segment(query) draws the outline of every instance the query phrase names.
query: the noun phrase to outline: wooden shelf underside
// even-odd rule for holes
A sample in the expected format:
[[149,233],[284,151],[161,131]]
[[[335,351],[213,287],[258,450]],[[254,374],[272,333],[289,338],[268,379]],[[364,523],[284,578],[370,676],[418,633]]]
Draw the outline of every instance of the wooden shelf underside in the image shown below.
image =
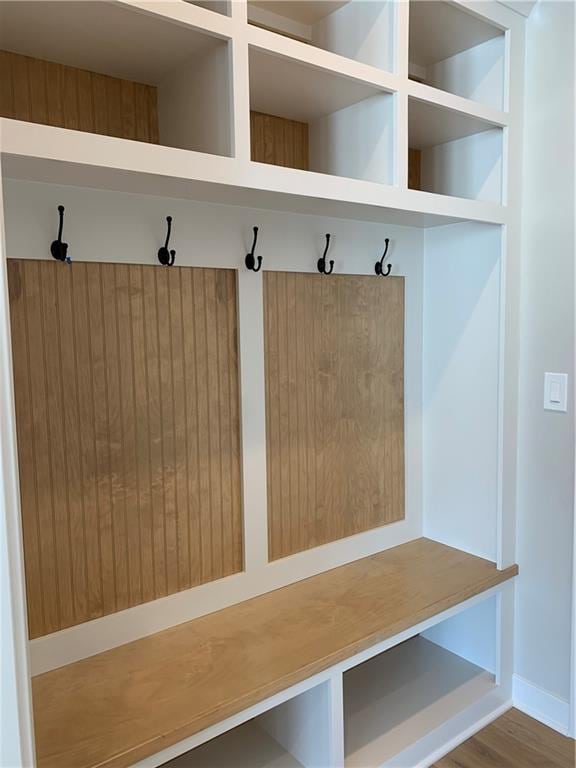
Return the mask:
[[32,679],[38,768],[126,767],[196,733],[358,653],[513,577],[517,572],[516,565],[500,572],[493,563],[426,539],[418,539],[386,551],[42,675]]

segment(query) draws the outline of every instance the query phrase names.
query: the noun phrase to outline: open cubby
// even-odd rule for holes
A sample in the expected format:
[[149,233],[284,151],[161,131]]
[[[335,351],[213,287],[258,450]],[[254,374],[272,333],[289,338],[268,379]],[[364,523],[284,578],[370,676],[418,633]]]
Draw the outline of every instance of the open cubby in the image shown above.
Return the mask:
[[394,8],[391,0],[361,0],[352,2],[339,0],[248,0],[248,18],[250,23],[357,61],[388,71],[393,69],[393,34]]
[[499,203],[502,201],[502,172],[503,130],[494,124],[464,113],[454,111],[414,98],[409,98],[409,128],[410,166],[409,184],[413,188],[440,194]]
[[[334,175],[390,184],[393,176],[393,161],[392,152],[394,96],[372,85],[348,78],[252,47],[250,51],[250,106],[253,113],[251,143],[253,160]],[[253,114],[283,119],[291,122],[268,121],[269,130],[265,130],[264,119]]]
[[502,30],[464,8],[439,0],[411,0],[409,20],[409,73],[411,78],[442,90],[480,102],[500,109],[504,109],[505,52],[505,36]]
[[0,79],[3,83],[0,99],[0,116],[220,155],[231,155],[231,113],[229,93],[229,57],[228,42],[193,29],[118,5],[104,2],[5,2],[0,7]]
[[305,766],[329,766],[332,761],[332,731],[329,682],[324,682],[286,701],[227,732],[163,764],[172,768],[258,768],[301,768]]
[[495,688],[496,626],[496,598],[489,599],[376,656],[344,673],[344,728],[346,768],[364,768],[368,766],[395,766],[407,764],[400,757],[402,752],[466,708],[478,701]]

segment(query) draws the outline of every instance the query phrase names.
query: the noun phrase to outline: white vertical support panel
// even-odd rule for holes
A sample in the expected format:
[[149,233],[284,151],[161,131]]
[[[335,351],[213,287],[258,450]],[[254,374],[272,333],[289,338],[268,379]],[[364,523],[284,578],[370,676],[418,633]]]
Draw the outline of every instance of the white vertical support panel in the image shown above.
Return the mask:
[[[7,768],[14,766],[26,768],[35,764],[32,711],[28,653],[28,641],[18,473],[13,392],[11,342],[7,275],[2,176],[0,171],[0,415],[0,592],[1,638],[0,655],[1,659],[0,738],[0,765]],[[2,145],[2,137],[0,128],[0,150]]]
[[496,683],[500,686],[506,698],[512,698],[512,689],[514,669],[514,633],[515,629],[514,612],[515,586],[514,580],[505,583],[498,596],[497,613],[497,644]]
[[312,43],[321,48],[368,65],[387,71],[392,71],[394,46],[394,0],[353,0],[318,21],[312,28]]
[[433,539],[491,560],[496,560],[497,548],[499,457],[499,389],[500,335],[499,320],[501,227],[466,222],[427,230],[425,234],[424,283],[423,427],[424,534]]
[[503,200],[508,210],[508,223],[504,230],[502,247],[503,255],[502,265],[503,273],[501,311],[502,337],[499,387],[500,391],[500,481],[499,486],[497,562],[499,568],[505,568],[515,562],[516,550],[517,461],[519,340],[520,272],[521,244],[520,218],[522,202],[524,72],[525,52],[525,18],[499,3],[472,2],[458,1],[465,7],[487,17],[506,31],[505,40],[506,58],[504,72],[504,108],[510,111],[510,123],[504,133],[502,182]]
[[310,170],[386,184],[392,183],[394,174],[393,143],[394,126],[393,121],[393,95],[382,93],[363,100],[357,103],[319,118],[310,123]]
[[244,568],[247,572],[265,567],[268,561],[267,520],[266,426],[265,417],[265,372],[264,349],[263,272],[255,273],[242,268],[238,273],[239,353],[240,371],[243,496],[244,534]]
[[500,640],[499,633],[501,623],[499,619],[500,603],[500,593],[483,600],[471,607],[421,633],[428,640],[480,667],[495,675],[498,673],[499,647]]
[[[409,146],[408,127],[408,96],[406,92],[402,91],[395,94],[394,122],[395,126],[394,137],[394,155],[395,159],[394,178],[394,184],[403,189],[408,188],[408,150]],[[395,29],[394,72],[403,78],[408,78],[409,60],[409,0],[397,0],[394,4],[394,25]]]
[[239,160],[247,163],[251,160],[250,139],[250,98],[248,46],[246,33],[247,17],[248,12],[246,0],[231,0],[231,15],[235,30],[231,53],[232,115],[233,144],[232,155]]
[[158,110],[160,141],[165,145],[225,156],[230,156],[232,147],[231,137],[230,60],[230,43],[218,41],[183,67],[169,74],[158,87]]
[[[343,768],[343,711],[341,706],[342,698],[342,676],[339,674],[272,709],[260,716],[258,724],[288,751],[306,768]],[[339,682],[340,696],[337,691]]]

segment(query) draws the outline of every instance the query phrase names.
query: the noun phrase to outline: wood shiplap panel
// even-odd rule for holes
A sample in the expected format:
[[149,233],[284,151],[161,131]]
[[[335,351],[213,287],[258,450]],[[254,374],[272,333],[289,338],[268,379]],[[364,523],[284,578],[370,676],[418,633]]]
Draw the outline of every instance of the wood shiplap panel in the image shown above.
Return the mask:
[[251,159],[254,161],[305,170],[309,170],[309,157],[308,124],[292,120],[252,111],[250,115],[251,131]]
[[404,290],[402,278],[385,278],[268,272],[264,273],[269,554],[272,560],[404,518],[403,336],[404,330]]
[[409,148],[408,153],[408,189],[421,190],[421,173],[422,151],[418,149]]
[[0,116],[59,127],[154,143],[158,143],[157,89],[153,86],[133,82],[5,51],[0,51]]
[[21,493],[30,636],[36,637],[237,572],[243,567],[235,273],[229,270],[78,263],[69,266],[46,261],[8,260]]

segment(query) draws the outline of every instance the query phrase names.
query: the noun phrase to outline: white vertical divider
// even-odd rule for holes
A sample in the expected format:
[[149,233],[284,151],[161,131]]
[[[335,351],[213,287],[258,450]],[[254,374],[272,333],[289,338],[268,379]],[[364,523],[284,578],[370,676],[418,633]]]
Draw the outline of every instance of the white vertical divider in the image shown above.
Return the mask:
[[512,698],[512,684],[514,669],[514,607],[515,585],[514,581],[510,581],[504,584],[497,597],[497,620],[496,635],[497,639],[496,646],[497,655],[496,664],[496,684],[500,686],[504,697],[510,699]]
[[264,349],[263,281],[262,274],[240,269],[238,273],[238,307],[241,425],[244,539],[244,567],[246,572],[265,567],[268,561],[267,544],[267,495]]
[[[3,186],[2,175],[0,170],[0,425],[0,611],[1,623],[0,646],[0,766],[35,766],[35,756],[29,663],[27,616],[21,524],[12,370],[8,288],[4,223]],[[0,147],[3,142],[0,127]]]
[[292,698],[261,715],[258,720],[260,726],[299,761],[306,768],[344,768],[343,721],[342,672],[335,672],[329,679]]
[[234,30],[234,38],[232,42],[232,52],[230,57],[232,92],[232,105],[231,114],[232,118],[233,154],[238,160],[248,163],[250,159],[250,100],[248,47],[246,31],[247,17],[247,0],[231,0],[231,14]]
[[[394,156],[395,160],[394,175],[394,184],[405,190],[408,184],[408,95],[403,89],[394,95],[395,102],[394,117],[395,126],[394,145]],[[402,78],[408,77],[409,57],[409,5],[408,0],[395,3],[394,24],[395,28],[394,63],[394,72]]]

